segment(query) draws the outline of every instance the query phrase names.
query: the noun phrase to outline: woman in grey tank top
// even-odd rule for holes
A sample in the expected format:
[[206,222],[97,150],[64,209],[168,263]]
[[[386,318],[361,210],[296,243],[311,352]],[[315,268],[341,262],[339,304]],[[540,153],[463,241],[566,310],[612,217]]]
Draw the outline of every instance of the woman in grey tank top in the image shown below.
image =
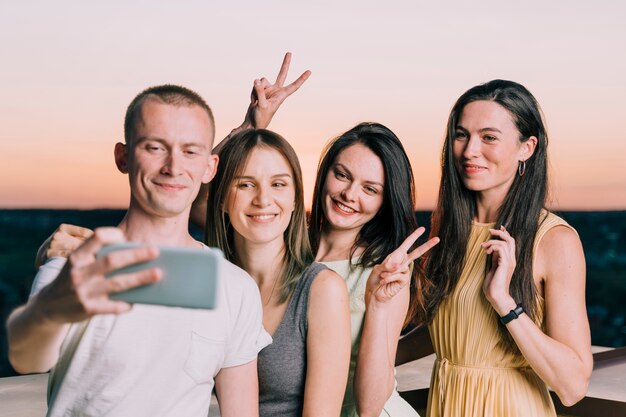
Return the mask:
[[216,175],[209,188],[206,229],[208,245],[218,247],[223,251],[227,259],[246,270],[258,284],[263,305],[263,322],[266,329],[273,337],[273,343],[261,352],[258,359],[260,416],[339,415],[347,380],[350,352],[350,323],[347,290],[342,278],[321,264],[314,263],[306,229],[301,170],[294,150],[281,136],[266,130],[247,130],[233,136],[219,149],[220,164]]

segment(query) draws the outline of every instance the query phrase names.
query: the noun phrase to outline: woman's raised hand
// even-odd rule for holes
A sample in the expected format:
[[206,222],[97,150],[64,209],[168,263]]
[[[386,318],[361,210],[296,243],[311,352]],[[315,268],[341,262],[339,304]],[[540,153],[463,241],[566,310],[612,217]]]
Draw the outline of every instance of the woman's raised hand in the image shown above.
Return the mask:
[[409,251],[411,247],[415,242],[425,231],[425,227],[419,227],[405,239],[403,243],[394,251],[386,257],[382,263],[374,267],[366,285],[365,301],[367,306],[372,301],[379,303],[387,303],[406,286],[410,283],[411,275],[410,264],[439,243],[439,237],[434,237],[430,239],[410,252]]
[[493,238],[481,244],[487,254],[492,256],[490,268],[487,273],[483,286],[483,291],[487,299],[500,316],[507,314],[511,309],[515,308],[515,302],[510,295],[509,289],[511,281],[516,265],[516,251],[515,240],[502,225],[499,229],[490,229]]
[[287,52],[285,55],[275,83],[271,84],[266,78],[256,79],[251,94],[251,102],[246,115],[246,120],[243,124],[248,124],[252,127],[260,129],[264,129],[268,127],[274,115],[286,98],[298,90],[312,73],[308,70],[303,73],[294,81],[288,85],[284,85],[287,77],[291,60],[291,53]]

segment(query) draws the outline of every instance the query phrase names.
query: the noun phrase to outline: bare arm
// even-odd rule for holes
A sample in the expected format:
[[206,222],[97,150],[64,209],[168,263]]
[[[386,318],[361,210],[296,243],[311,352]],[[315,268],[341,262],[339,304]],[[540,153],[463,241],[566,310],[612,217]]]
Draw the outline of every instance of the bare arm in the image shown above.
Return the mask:
[[394,387],[394,366],[399,337],[409,304],[410,294],[410,264],[438,243],[438,238],[433,238],[408,254],[413,243],[426,231],[422,226],[411,234],[396,251],[389,255],[383,263],[374,267],[366,287],[366,310],[355,374],[355,393],[358,415],[363,416],[379,416]]
[[[593,366],[589,326],[585,305],[585,266],[583,250],[578,236],[568,228],[557,226],[546,233],[539,246],[535,264],[535,274],[541,276],[545,282],[546,334],[525,314],[507,324],[508,329],[520,350],[536,373],[556,392],[565,406],[573,405],[585,396]],[[491,275],[488,275],[484,287],[487,298],[500,316],[507,314],[511,309],[515,308],[515,302],[504,288],[510,280],[515,263],[515,242],[505,230],[498,230],[491,233],[503,240],[485,242],[485,248],[493,248],[495,262],[500,264],[493,267]]]
[[218,397],[221,417],[231,417],[248,416],[255,417],[259,415],[257,360],[256,359],[248,363],[234,367],[222,368],[215,378],[215,386]]
[[347,290],[344,280],[329,269],[321,272],[312,285],[309,304],[307,342],[307,369],[303,413],[303,417],[318,416],[339,416],[346,387],[349,367],[351,340],[350,342],[350,316]]
[[121,242],[125,240],[121,230],[114,228],[103,228],[98,230],[83,245],[70,255],[68,261],[57,278],[44,288],[24,305],[13,312],[7,322],[9,349],[9,359],[14,368],[20,373],[47,372],[58,360],[60,347],[71,323],[83,321],[96,314],[118,314],[130,310],[130,305],[123,302],[109,300],[108,294],[155,282],[160,279],[160,272],[156,269],[148,269],[133,274],[119,275],[109,279],[104,274],[124,266],[153,259],[158,255],[158,250],[151,248],[145,248],[113,252],[98,260],[94,259],[96,252],[105,244]]
[[[213,154],[219,153],[220,149],[227,143],[230,138],[240,131],[252,128],[260,129],[264,129],[268,127],[275,114],[286,99],[301,87],[311,74],[308,70],[303,73],[293,82],[284,86],[287,77],[291,60],[291,52],[286,52],[274,85],[264,78],[254,80],[250,103],[243,122],[240,126],[232,130],[229,135],[214,147]],[[206,221],[206,210],[208,194],[208,184],[203,184],[198,195],[194,201],[190,215],[190,219],[192,223],[204,229]]]
[[[9,360],[15,370],[19,373],[48,372],[57,361],[61,345],[69,329],[69,323],[57,323],[48,319],[40,307],[41,303],[31,299],[29,303],[18,308],[12,312],[7,321],[7,328],[9,343]],[[37,346],[39,349],[28,348]]]
[[358,412],[359,416],[379,416],[394,387],[394,364],[398,341],[409,303],[409,285],[405,285],[388,305],[381,305],[375,302],[371,302],[366,305],[366,310],[355,374],[355,394]]

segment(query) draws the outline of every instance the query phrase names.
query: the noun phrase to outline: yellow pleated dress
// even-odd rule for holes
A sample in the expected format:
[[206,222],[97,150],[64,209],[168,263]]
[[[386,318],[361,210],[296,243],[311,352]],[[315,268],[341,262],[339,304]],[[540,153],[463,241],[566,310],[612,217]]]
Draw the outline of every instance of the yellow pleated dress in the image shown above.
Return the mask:
[[[486,254],[480,244],[490,239],[489,229],[496,224],[473,223],[468,244],[465,264],[458,284],[453,293],[442,302],[429,328],[437,358],[433,370],[429,393],[427,415],[433,417],[446,416],[479,416],[512,417],[557,416],[545,383],[538,377],[521,354],[511,352],[502,345],[498,327],[498,315],[484,296],[482,286],[486,273]],[[554,214],[546,212],[534,241],[534,254],[542,237],[553,227],[560,225],[570,227],[566,222]],[[539,325],[544,331],[544,299],[538,294],[537,298]]]

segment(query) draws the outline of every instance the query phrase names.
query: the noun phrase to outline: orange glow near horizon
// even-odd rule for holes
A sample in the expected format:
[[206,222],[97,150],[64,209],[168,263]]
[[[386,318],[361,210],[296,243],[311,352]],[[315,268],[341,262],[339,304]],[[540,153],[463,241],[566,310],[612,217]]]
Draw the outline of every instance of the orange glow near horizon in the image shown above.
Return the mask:
[[[129,200],[129,190],[126,176],[117,171],[113,159],[113,141],[104,139],[100,141],[91,141],[88,146],[78,141],[68,143],[64,149],[51,149],[34,158],[27,157],[45,143],[23,151],[26,157],[20,160],[20,171],[31,175],[19,175],[19,181],[8,181],[0,186],[1,208],[77,208],[84,209],[107,208],[126,208]],[[581,169],[589,154],[577,154],[564,148],[563,153],[551,159],[552,183],[549,206],[557,209],[580,210],[622,210],[626,208],[626,194],[623,187],[610,171],[592,173],[587,169]],[[406,147],[412,163],[417,189],[416,210],[431,210],[435,204],[439,178],[439,155],[441,139],[437,137],[438,143],[430,149],[419,149],[409,143]],[[336,135],[338,131],[313,144],[309,141],[293,141],[303,170],[306,207],[310,207],[318,160],[325,142]],[[18,178],[11,172],[10,163],[0,167],[0,175],[4,178]],[[621,150],[604,157],[619,164],[622,157],[626,152]],[[603,183],[596,183],[598,177],[603,179]],[[595,170],[602,168],[600,164]]]

